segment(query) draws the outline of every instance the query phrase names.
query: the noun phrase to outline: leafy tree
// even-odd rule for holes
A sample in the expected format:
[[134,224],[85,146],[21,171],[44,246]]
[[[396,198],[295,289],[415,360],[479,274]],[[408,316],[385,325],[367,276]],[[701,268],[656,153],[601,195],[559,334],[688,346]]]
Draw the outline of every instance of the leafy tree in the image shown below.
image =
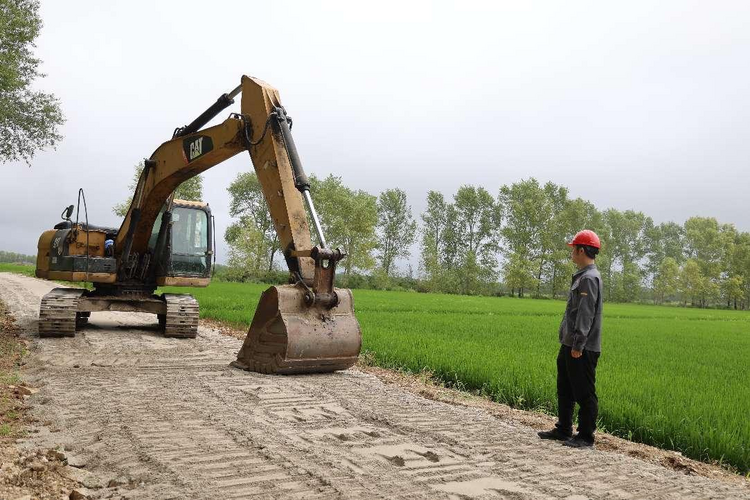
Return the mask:
[[736,235],[735,243],[729,258],[729,275],[733,277],[739,277],[742,284],[742,293],[736,295],[735,306],[745,309],[750,298],[750,233],[743,232]]
[[465,185],[460,187],[454,197],[454,209],[456,213],[456,230],[466,246],[467,251],[476,255],[482,255],[497,249],[496,231],[500,221],[500,214],[492,196],[485,188]]
[[3,139],[0,143],[0,161],[5,162],[24,160],[29,165],[36,151],[49,147],[54,147],[62,138],[58,128],[65,122],[58,99],[52,94],[32,90],[31,85],[35,80],[44,76],[39,70],[40,60],[34,57],[32,50],[36,39],[42,27],[42,22],[38,12],[39,2],[35,0],[0,0],[0,135]]
[[679,287],[685,303],[689,297],[692,306],[700,303],[701,298],[705,295],[707,288],[707,280],[701,271],[701,267],[696,259],[691,258],[686,261],[681,271]]
[[[190,201],[202,201],[202,178],[200,175],[191,178],[183,182],[175,191],[175,198]],[[131,183],[128,188],[131,193],[127,200],[117,204],[112,209],[114,214],[124,218],[129,210],[133,195],[137,186],[144,167],[142,162],[134,166],[135,171]]]
[[502,217],[492,196],[482,187],[462,186],[453,197],[453,203],[446,202],[443,195],[432,190],[428,193],[427,208],[421,216],[423,224],[420,266],[425,276],[425,289],[433,291],[442,291],[450,293],[481,293],[489,290],[496,277],[496,254],[498,246],[498,227]]
[[[504,274],[507,286],[511,287],[512,293],[517,290],[518,296],[522,297],[527,286],[538,281],[534,274],[535,265],[533,261],[537,258],[541,244],[541,217],[540,208],[544,203],[544,194],[536,180],[532,178],[527,181],[518,182],[508,186],[501,186],[497,201],[502,209],[504,224],[501,230],[505,243],[504,252],[506,259],[504,267]],[[509,277],[515,286],[509,285],[507,281]],[[523,275],[529,273],[527,277]]]
[[330,175],[322,181],[311,175],[311,189],[326,237],[330,247],[340,247],[347,252],[347,256],[342,262],[346,283],[350,279],[353,270],[368,271],[374,267],[375,261],[373,254],[377,246],[376,227],[378,219],[376,197],[360,190],[355,191],[343,185],[341,178]]
[[510,254],[508,258],[503,262],[502,271],[503,281],[506,288],[510,289],[511,296],[517,291],[520,298],[523,296],[523,290],[531,289],[536,286],[537,279],[534,274],[535,269],[534,262],[523,258],[518,254]]
[[663,261],[668,258],[672,259],[678,266],[684,261],[684,228],[675,222],[667,222],[658,225],[652,226],[646,229],[645,233],[646,245],[646,263],[644,269],[646,275],[653,283],[660,271]]
[[457,276],[459,266],[461,266],[462,258],[465,254],[465,245],[461,238],[460,229],[458,225],[458,221],[456,208],[453,203],[447,203],[445,214],[445,229],[443,233],[443,249],[441,257],[441,261],[447,272],[445,276],[448,280],[444,280],[446,285],[445,290],[446,291],[455,293],[455,283],[451,283],[449,287],[447,282]]
[[673,259],[679,264],[685,261],[684,250],[684,229],[678,224],[674,222],[667,222],[659,225],[658,229],[660,233],[660,241],[658,245],[659,249],[666,259],[668,257]]
[[[530,178],[501,188],[498,199],[504,211],[505,224],[502,234],[507,244],[506,257],[510,260],[507,265],[516,272],[527,269],[534,274],[533,279],[537,296],[541,296],[541,287],[545,280],[552,282],[557,280],[556,259],[566,259],[568,253],[565,246],[566,230],[564,222],[564,208],[568,204],[567,189],[549,182],[542,187],[536,179]],[[516,264],[525,258],[534,264],[520,267]],[[523,286],[519,291],[519,295],[523,295]],[[520,280],[526,284],[530,280]]]
[[460,293],[479,293],[479,287],[485,288],[496,279],[496,253],[498,249],[498,230],[501,220],[501,214],[491,194],[484,187],[461,186],[455,195],[452,210],[448,212],[451,229],[445,233],[452,239],[449,246],[457,250],[459,278],[458,284]]
[[724,299],[726,300],[727,308],[731,308],[733,304],[734,309],[737,309],[738,302],[741,303],[745,296],[744,283],[743,278],[739,276],[728,276],[721,282],[721,289]]
[[680,274],[679,266],[676,260],[671,257],[665,257],[661,263],[653,281],[654,299],[654,303],[664,303],[667,298],[673,296],[677,293],[678,289]]
[[416,223],[413,219],[411,209],[407,204],[406,194],[403,190],[396,188],[387,190],[380,194],[377,203],[377,208],[379,237],[378,248],[381,267],[386,277],[390,277],[395,259],[399,257],[409,257],[409,247],[414,242],[416,235]]
[[199,175],[191,178],[185,181],[176,188],[175,193],[175,198],[188,201],[202,201],[203,195],[203,177]]
[[561,260],[569,263],[569,247],[566,246],[568,233],[565,222],[565,209],[571,203],[568,197],[568,189],[549,182],[544,185],[545,204],[540,211],[542,215],[540,245],[538,260],[537,285],[537,296],[541,296],[541,289],[544,279],[548,282],[551,289],[555,289],[553,282],[557,280],[557,263]]
[[434,191],[429,191],[427,197],[427,209],[421,214],[422,224],[421,260],[420,265],[426,279],[427,290],[438,291],[442,283],[443,259],[446,244],[445,237],[448,221],[448,205],[441,193]]
[[699,305],[706,307],[709,297],[716,297],[719,293],[722,273],[728,266],[727,257],[732,253],[728,247],[733,241],[736,232],[732,226],[720,225],[715,218],[707,217],[692,217],[685,222],[685,232],[686,254],[696,262],[705,281],[699,300]]
[[[503,211],[505,222],[502,232],[506,244],[505,253],[507,261],[504,266],[504,275],[516,277],[515,282],[524,286],[510,288],[518,290],[519,296],[523,296],[524,290],[528,283],[533,283],[536,290],[536,296],[541,296],[542,286],[546,280],[554,296],[560,284],[559,279],[561,273],[567,275],[572,268],[569,257],[569,250],[565,244],[568,237],[582,228],[587,215],[565,210],[570,204],[567,188],[548,182],[542,187],[536,179],[532,178],[501,187],[498,199]],[[534,273],[527,279],[521,279],[521,272]],[[528,260],[531,264],[519,264]],[[583,208],[579,205],[575,208]]]
[[[653,226],[653,220],[642,213],[629,210],[623,212],[613,209],[608,209],[603,214],[604,221],[609,229],[608,257],[606,271],[605,287],[607,291],[607,298],[612,299],[612,290],[617,289],[622,293],[637,293],[636,290],[640,290],[640,282],[641,276],[638,272],[639,285],[635,287],[636,272],[638,265],[647,253],[647,241],[646,234]],[[618,285],[618,280],[628,280],[628,284],[622,283]],[[619,266],[620,272],[615,272]],[[631,296],[629,300],[635,298]]]
[[641,270],[638,265],[632,262],[626,262],[623,266],[622,270],[618,273],[618,278],[615,287],[614,300],[618,302],[632,302],[638,299],[641,294],[642,277]]
[[232,223],[226,230],[225,239],[231,248],[235,243],[246,246],[248,235],[246,228],[251,227],[253,231],[252,239],[256,241],[252,255],[260,259],[266,271],[274,270],[274,258],[279,249],[279,241],[263,192],[260,182],[255,171],[239,173],[227,189],[231,197],[230,206],[230,215],[238,220]]
[[685,222],[685,232],[686,254],[698,263],[703,274],[709,277],[717,277],[720,271],[723,250],[722,246],[721,229],[716,219],[708,217],[692,217]]
[[728,308],[744,308],[748,293],[747,281],[750,277],[750,233],[740,233],[732,225],[724,225],[719,229],[723,248],[722,271],[719,284],[721,295]]
[[253,224],[241,224],[235,223],[232,228],[228,262],[228,278],[237,281],[245,281],[255,279],[262,276],[267,270],[267,261],[269,253],[269,243],[261,230]]

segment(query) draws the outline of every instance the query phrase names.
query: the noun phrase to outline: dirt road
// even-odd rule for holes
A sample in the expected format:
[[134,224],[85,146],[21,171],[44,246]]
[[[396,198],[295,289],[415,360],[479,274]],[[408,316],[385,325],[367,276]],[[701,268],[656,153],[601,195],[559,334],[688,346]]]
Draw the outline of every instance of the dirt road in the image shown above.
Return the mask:
[[144,314],[92,313],[91,324],[71,339],[39,339],[35,331],[40,299],[53,284],[4,272],[0,276],[0,297],[9,307],[26,335],[35,339],[24,375],[29,383],[42,389],[28,400],[39,423],[23,446],[62,446],[83,471],[97,498],[165,499],[170,498],[397,498],[622,499],[750,498],[750,488],[683,474],[612,452],[571,450],[556,443],[538,441],[534,429],[499,419],[482,410],[449,405],[422,398],[356,370],[325,375],[285,377],[248,373],[229,367],[242,342],[202,326],[196,340],[165,339],[156,332],[156,318]]

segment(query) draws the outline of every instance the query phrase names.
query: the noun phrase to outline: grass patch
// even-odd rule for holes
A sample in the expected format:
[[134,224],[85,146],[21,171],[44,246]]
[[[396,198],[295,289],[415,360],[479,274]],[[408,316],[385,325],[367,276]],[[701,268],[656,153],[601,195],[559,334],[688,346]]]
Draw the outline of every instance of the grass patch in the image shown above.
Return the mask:
[[0,371],[0,385],[18,385],[21,380],[19,375],[16,371],[10,372],[6,372]]
[[35,266],[31,264],[20,264],[4,263],[0,263],[0,272],[10,272],[24,275],[34,277],[35,275]]
[[[730,464],[746,475],[750,468],[750,313],[742,311],[690,309],[628,304],[605,304],[603,326],[603,352],[597,373],[601,424],[610,434],[680,452],[692,458]],[[354,290],[356,310],[362,328],[365,363],[417,373],[426,373],[450,387],[469,390],[518,408],[556,413],[555,359],[558,348],[557,330],[566,303],[559,301]],[[219,282],[205,289],[170,289],[178,293],[191,292],[201,304],[201,317],[219,320],[240,328],[248,327],[264,285]]]

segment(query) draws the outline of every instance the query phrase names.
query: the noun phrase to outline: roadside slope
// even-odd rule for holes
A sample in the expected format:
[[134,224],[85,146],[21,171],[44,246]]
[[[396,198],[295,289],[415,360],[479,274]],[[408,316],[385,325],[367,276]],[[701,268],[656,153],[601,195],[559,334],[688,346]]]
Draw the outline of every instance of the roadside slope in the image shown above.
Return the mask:
[[0,298],[9,306],[25,336],[34,339],[24,377],[41,390],[28,400],[39,423],[23,446],[62,447],[88,472],[87,481],[101,498],[442,498],[691,498],[750,498],[750,488],[683,474],[612,452],[569,450],[556,443],[540,442],[531,427],[497,418],[481,408],[455,406],[426,399],[357,370],[325,375],[277,377],[244,372],[228,367],[242,342],[202,326],[196,340],[164,339],[156,331],[156,320],[150,315],[93,313],[89,325],[72,339],[37,339],[36,328],[39,300],[54,284],[22,276],[0,273]]

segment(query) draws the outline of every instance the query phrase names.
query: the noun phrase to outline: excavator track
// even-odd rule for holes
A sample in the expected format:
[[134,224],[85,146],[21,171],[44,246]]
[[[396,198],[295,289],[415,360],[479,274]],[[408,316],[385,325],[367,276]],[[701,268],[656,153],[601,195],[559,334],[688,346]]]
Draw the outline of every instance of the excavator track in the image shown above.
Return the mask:
[[40,337],[74,337],[77,325],[80,321],[77,309],[79,300],[86,291],[80,288],[55,288],[42,298],[40,309],[38,327]]
[[189,338],[195,338],[197,334],[199,315],[199,305],[196,299],[187,294],[168,294],[164,293],[163,297],[166,303],[167,309],[166,315],[160,315],[159,320],[164,329],[164,337]]

